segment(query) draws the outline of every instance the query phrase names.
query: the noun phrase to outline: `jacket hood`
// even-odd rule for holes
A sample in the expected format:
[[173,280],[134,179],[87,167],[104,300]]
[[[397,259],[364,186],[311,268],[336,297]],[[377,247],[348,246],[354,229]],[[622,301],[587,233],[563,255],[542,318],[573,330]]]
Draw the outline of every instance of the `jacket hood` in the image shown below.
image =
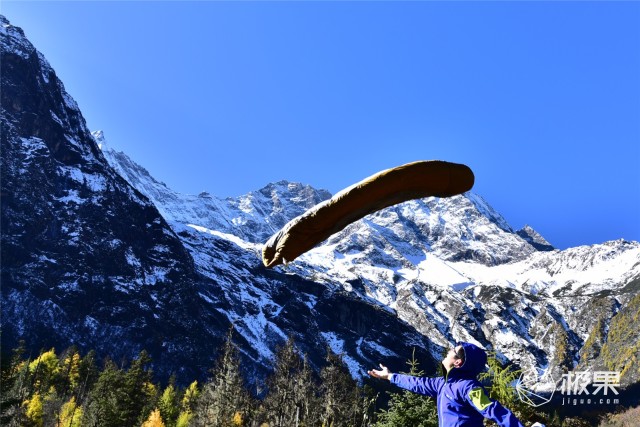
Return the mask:
[[476,378],[485,368],[487,361],[487,356],[484,350],[473,344],[465,342],[458,342],[457,345],[462,346],[465,353],[465,362],[461,367],[452,369],[449,373],[449,375],[453,374],[456,376],[468,378]]

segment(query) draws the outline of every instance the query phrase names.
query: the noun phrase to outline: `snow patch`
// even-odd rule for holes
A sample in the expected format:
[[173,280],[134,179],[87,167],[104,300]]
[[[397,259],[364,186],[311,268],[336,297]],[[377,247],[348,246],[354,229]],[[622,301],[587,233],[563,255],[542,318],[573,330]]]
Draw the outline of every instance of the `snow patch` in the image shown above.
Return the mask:
[[436,284],[440,286],[449,287],[458,292],[462,291],[468,287],[475,285],[475,283],[459,271],[454,268],[451,264],[444,261],[432,254],[425,254],[425,258],[418,263],[415,277],[408,279],[418,279],[422,282]]
[[125,259],[127,263],[128,264],[136,268],[140,268],[142,265],[138,257],[134,254],[132,249],[130,248],[129,247],[125,253]]
[[185,225],[192,228],[197,231],[221,238],[232,242],[241,248],[253,251],[259,248],[259,245],[252,243],[247,242],[236,236],[232,234],[225,233],[218,231],[209,229],[205,227],[192,224],[187,224]]
[[72,190],[67,190],[67,196],[57,198],[57,200],[65,204],[74,203],[79,205],[84,203],[85,199],[80,198],[77,190],[70,189]]
[[350,373],[353,378],[362,378],[364,371],[358,362],[347,354],[344,349],[344,340],[340,339],[335,333],[331,332],[321,332],[322,337],[329,346],[334,354],[341,356]]
[[42,139],[35,137],[28,138],[20,138],[21,143],[22,147],[22,151],[25,155],[23,162],[28,163],[37,155],[42,151],[48,150],[46,143]]
[[166,277],[169,272],[169,269],[163,268],[156,265],[152,270],[146,273],[144,277],[144,285],[154,285],[158,283],[166,282]]
[[75,167],[59,166],[59,170],[62,175],[68,177],[78,183],[84,185],[93,192],[101,192],[105,191],[107,187],[106,182],[106,178],[100,175],[94,174],[85,173],[79,169]]
[[97,320],[90,316],[86,316],[84,322],[84,326],[92,331],[92,336],[97,331],[99,326],[99,322]]

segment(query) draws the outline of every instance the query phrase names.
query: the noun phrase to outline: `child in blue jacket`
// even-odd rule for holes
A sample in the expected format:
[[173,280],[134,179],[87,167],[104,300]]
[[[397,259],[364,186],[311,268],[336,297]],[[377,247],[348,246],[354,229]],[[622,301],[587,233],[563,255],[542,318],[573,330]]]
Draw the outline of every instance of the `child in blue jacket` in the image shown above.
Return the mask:
[[484,370],[487,359],[485,351],[471,343],[459,342],[457,346],[449,351],[442,363],[445,373],[444,377],[429,378],[390,373],[388,368],[380,364],[381,370],[369,370],[369,374],[374,377],[388,380],[392,383],[404,389],[435,398],[437,402],[437,407],[439,426],[444,427],[483,427],[483,417],[493,420],[501,427],[524,427],[512,412],[496,401],[489,398],[484,389],[477,379],[478,374]]

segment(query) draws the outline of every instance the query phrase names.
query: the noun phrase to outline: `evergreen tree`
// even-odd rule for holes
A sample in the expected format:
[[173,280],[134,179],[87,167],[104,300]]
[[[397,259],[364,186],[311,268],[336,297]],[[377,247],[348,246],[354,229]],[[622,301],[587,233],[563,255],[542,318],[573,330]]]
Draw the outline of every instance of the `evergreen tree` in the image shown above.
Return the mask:
[[5,365],[5,358],[2,358],[2,370],[0,384],[0,425],[7,426],[16,426],[26,424],[25,408],[22,403],[28,398],[30,379],[30,375],[27,361],[22,360],[26,349],[23,341],[14,351],[9,363]]
[[189,411],[192,412],[195,407],[198,398],[200,394],[200,390],[198,388],[198,382],[194,380],[185,391],[181,403],[181,409],[184,413]]
[[106,360],[104,369],[100,374],[94,386],[89,393],[83,419],[83,425],[90,427],[119,427],[127,425],[138,425],[128,423],[128,415],[124,409],[124,402],[127,398],[125,388],[125,383],[124,372],[118,368],[111,360]]
[[320,412],[320,389],[319,382],[309,364],[308,357],[304,355],[302,361],[302,367],[296,374],[293,379],[294,383],[294,393],[296,405],[300,410],[302,425],[311,426],[319,424],[321,419]]
[[352,377],[341,356],[334,353],[329,348],[327,351],[326,364],[321,371],[320,375],[321,379],[321,400],[320,415],[323,427],[355,426],[356,427],[363,425],[365,417],[362,410],[363,406],[363,399],[362,392],[356,381]]
[[90,391],[97,381],[100,375],[99,369],[96,365],[96,354],[94,350],[90,350],[84,357],[82,357],[78,366],[78,383],[73,392],[79,405],[84,403]]
[[374,388],[367,384],[364,384],[362,388],[361,408],[360,412],[362,416],[362,426],[371,426],[376,418],[376,402],[379,394]]
[[124,377],[124,392],[125,398],[123,402],[123,412],[125,419],[125,425],[139,425],[146,420],[154,407],[157,398],[156,393],[156,388],[152,385],[153,373],[149,367],[151,363],[151,358],[145,350],[142,350],[137,358],[132,362],[130,367]]
[[276,358],[274,371],[267,380],[268,392],[263,402],[262,418],[272,427],[280,427],[299,426],[304,424],[313,425],[317,414],[317,398],[318,388],[308,365],[306,358],[302,358],[296,350],[293,339],[290,337],[282,348],[281,346],[276,353]]
[[205,385],[199,398],[193,422],[194,426],[219,426],[223,427],[234,425],[234,420],[238,413],[243,423],[247,423],[253,415],[254,402],[245,387],[245,384],[240,372],[240,363],[238,351],[232,343],[233,328],[230,328],[222,353],[213,370],[211,380]]
[[64,402],[54,386],[51,386],[48,392],[44,395],[42,405],[42,411],[43,427],[58,427],[60,423],[60,416]]
[[191,421],[193,418],[193,412],[189,411],[181,411],[176,422],[176,427],[187,427],[190,425]]
[[200,391],[198,388],[198,382],[194,380],[185,391],[180,405],[180,411],[178,417],[176,421],[176,427],[187,427],[193,418],[194,411],[197,404],[198,399],[200,395]]
[[520,374],[520,370],[513,369],[513,366],[503,366],[497,358],[494,352],[489,352],[487,362],[489,367],[488,371],[481,373],[478,378],[482,381],[488,381],[490,385],[486,387],[490,398],[498,400],[504,405],[508,407],[513,406],[517,404],[517,395],[515,391],[514,383]]
[[81,358],[76,347],[71,347],[61,354],[59,363],[60,369],[60,384],[57,384],[56,386],[61,395],[66,397],[69,394],[74,392],[78,388],[80,377],[80,366]]
[[[406,390],[398,393],[389,393],[391,396],[387,410],[383,410],[378,413],[378,420],[375,427],[401,427],[405,426],[426,427],[433,427],[438,426],[438,422],[436,404],[432,398],[414,393]],[[415,348],[411,359],[406,362],[410,367],[408,375],[417,376],[423,376],[424,372],[419,369],[419,363],[415,358]]]
[[518,398],[515,388],[515,381],[519,378],[521,371],[513,368],[513,365],[502,365],[496,356],[495,352],[489,352],[487,362],[489,367],[488,371],[479,374],[479,380],[489,385],[485,387],[487,389],[490,398],[497,400],[504,406],[508,408],[520,419],[528,419],[535,414],[534,408],[525,404]]

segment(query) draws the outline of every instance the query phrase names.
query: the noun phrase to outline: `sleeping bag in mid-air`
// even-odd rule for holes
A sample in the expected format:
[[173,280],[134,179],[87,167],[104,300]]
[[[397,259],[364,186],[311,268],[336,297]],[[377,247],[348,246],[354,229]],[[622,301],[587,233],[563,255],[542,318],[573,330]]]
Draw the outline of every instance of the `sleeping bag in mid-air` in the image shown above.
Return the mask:
[[328,200],[318,204],[299,216],[290,221],[267,241],[263,248],[262,257],[265,266],[270,267],[289,262],[355,221],[373,212],[408,200],[433,196],[440,197],[450,197],[470,190],[474,183],[474,175],[470,168],[462,164],[434,160],[432,161],[418,161],[382,171],[367,178],[343,190]]

